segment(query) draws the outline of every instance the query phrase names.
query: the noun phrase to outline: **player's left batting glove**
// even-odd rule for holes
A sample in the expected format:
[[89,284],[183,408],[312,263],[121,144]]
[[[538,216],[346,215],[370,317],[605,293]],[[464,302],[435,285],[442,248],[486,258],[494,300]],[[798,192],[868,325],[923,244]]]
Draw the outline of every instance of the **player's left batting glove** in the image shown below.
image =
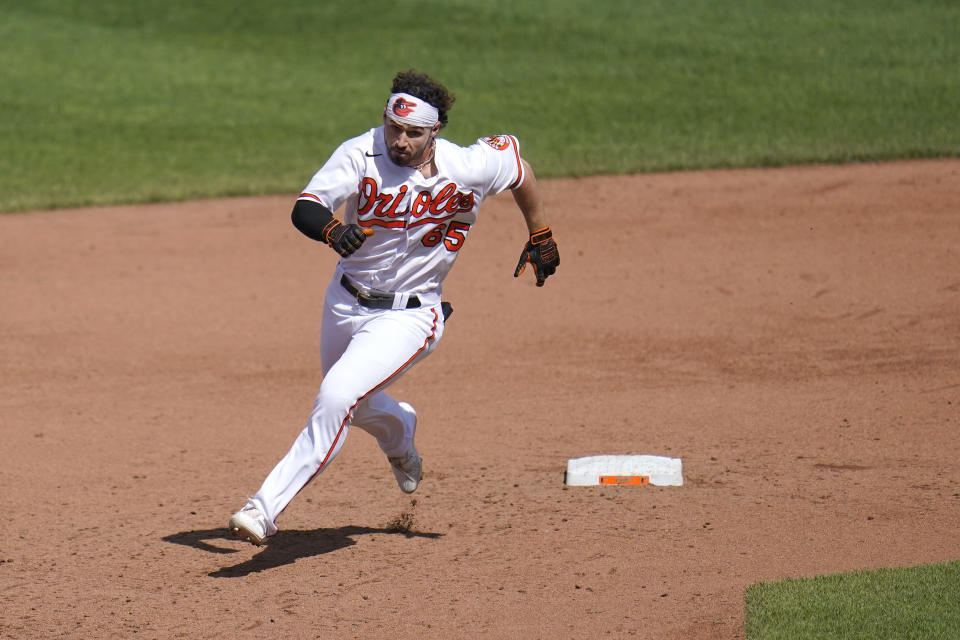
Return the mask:
[[554,274],[560,262],[557,244],[552,238],[552,232],[549,226],[530,233],[530,238],[524,248],[513,277],[519,277],[525,269],[527,263],[533,264],[538,287],[542,287],[547,277]]
[[355,224],[344,224],[334,217],[324,228],[322,234],[324,241],[339,254],[344,257],[348,256],[355,252],[373,232],[371,229],[363,228]]

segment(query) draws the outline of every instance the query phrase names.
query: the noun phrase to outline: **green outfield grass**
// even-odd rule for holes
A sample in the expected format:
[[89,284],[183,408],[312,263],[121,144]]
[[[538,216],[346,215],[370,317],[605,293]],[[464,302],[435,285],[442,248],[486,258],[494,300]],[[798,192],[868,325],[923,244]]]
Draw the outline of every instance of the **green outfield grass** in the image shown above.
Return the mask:
[[910,568],[848,573],[805,579],[795,579],[755,585],[749,588],[746,595],[747,609],[746,631],[748,640],[955,640],[960,637],[960,561]]
[[514,132],[540,176],[555,176],[960,155],[960,3],[937,0],[812,0],[808,2],[687,0],[454,0],[319,2],[315,0],[228,2],[221,0],[0,0],[0,210],[297,191],[339,141],[377,123],[391,77],[398,70],[414,66],[445,81],[459,96],[446,137],[464,145],[487,133]]

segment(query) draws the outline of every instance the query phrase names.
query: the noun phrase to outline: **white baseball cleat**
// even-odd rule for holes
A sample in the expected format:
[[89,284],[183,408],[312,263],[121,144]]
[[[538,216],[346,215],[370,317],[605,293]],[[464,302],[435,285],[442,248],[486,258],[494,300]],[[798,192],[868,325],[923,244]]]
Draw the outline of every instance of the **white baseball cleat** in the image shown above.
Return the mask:
[[262,545],[266,539],[276,531],[270,532],[266,517],[256,506],[247,505],[230,518],[228,527],[233,534],[257,546]]
[[410,452],[402,456],[388,458],[398,485],[403,492],[408,493],[413,493],[417,488],[421,479],[422,469],[422,460],[414,447]]

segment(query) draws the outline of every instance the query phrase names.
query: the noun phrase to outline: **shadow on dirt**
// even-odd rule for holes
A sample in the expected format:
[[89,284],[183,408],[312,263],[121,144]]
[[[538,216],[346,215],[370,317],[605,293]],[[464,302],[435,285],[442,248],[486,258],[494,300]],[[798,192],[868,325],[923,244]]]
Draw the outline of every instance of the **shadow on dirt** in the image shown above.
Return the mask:
[[[346,526],[332,529],[298,530],[285,530],[278,533],[255,556],[240,564],[222,568],[209,574],[211,577],[226,578],[240,577],[293,563],[299,559],[328,553],[356,544],[354,536],[369,534],[401,535],[407,538],[438,538],[444,535],[439,533],[419,532],[394,526],[379,528]],[[163,541],[196,548],[210,553],[223,554],[237,553],[239,549],[218,546],[210,541],[225,540],[240,542],[225,528],[188,531],[164,536]]]

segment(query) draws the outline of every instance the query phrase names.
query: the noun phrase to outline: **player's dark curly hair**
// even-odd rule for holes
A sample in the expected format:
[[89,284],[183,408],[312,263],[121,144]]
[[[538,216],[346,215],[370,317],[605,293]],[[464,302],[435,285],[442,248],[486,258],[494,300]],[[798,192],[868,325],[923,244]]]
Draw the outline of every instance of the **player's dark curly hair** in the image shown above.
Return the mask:
[[426,101],[438,109],[441,128],[446,127],[448,120],[447,113],[455,101],[455,96],[443,85],[426,75],[411,69],[399,73],[394,77],[391,92],[396,93],[406,93]]

